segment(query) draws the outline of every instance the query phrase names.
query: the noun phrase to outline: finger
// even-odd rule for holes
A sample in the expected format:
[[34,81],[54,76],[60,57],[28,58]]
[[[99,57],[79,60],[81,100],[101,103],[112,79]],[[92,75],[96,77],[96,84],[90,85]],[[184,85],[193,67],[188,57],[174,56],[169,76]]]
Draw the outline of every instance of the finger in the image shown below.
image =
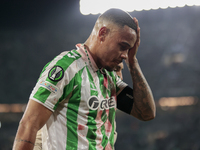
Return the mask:
[[139,27],[139,23],[137,19],[134,17],[133,19],[136,24],[137,27]]
[[140,29],[138,20],[134,17],[133,19],[137,27],[137,38],[136,45],[139,46],[140,44]]
[[140,27],[138,27],[137,30],[137,38],[140,38]]
[[138,20],[134,17],[133,19],[137,27],[137,38],[139,36],[140,38],[140,29]]

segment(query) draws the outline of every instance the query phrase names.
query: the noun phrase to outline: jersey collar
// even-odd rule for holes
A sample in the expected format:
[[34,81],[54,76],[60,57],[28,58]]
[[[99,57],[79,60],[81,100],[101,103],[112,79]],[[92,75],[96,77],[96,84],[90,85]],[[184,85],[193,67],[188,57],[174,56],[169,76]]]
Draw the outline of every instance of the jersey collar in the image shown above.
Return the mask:
[[[90,63],[91,62],[92,67],[91,65],[91,67],[94,72],[98,71],[99,68],[97,66],[89,51],[87,51],[88,55],[88,57],[85,51],[84,46],[83,44],[77,44],[76,46],[77,50],[81,55],[84,61],[85,60],[86,61],[88,66],[90,66]],[[89,60],[88,59],[89,56]],[[90,60],[90,62],[89,61]]]

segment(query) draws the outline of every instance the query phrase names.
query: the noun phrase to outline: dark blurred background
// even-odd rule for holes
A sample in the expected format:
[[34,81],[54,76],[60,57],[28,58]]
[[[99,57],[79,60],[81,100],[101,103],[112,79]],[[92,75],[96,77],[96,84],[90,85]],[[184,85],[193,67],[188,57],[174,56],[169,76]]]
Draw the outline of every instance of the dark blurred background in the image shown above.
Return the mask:
[[[140,121],[117,110],[117,124],[118,138],[115,147],[116,150],[200,150],[200,106],[199,102],[200,90],[200,64],[200,6],[186,6],[181,8],[172,8],[144,11],[136,11],[129,13],[138,19],[141,29],[141,44],[137,56],[139,62],[145,76],[152,90],[156,102],[157,110],[157,115],[155,119],[151,121],[145,122]],[[26,103],[44,65],[63,51],[74,49],[76,44],[85,42],[93,27],[98,15],[90,15],[84,16],[79,12],[79,0],[47,1],[20,1],[2,0],[0,4],[0,81],[1,85],[0,94],[0,150],[10,150],[16,133],[19,121],[23,114],[22,109],[24,110]],[[131,79],[126,66],[123,71],[124,81],[131,86]]]

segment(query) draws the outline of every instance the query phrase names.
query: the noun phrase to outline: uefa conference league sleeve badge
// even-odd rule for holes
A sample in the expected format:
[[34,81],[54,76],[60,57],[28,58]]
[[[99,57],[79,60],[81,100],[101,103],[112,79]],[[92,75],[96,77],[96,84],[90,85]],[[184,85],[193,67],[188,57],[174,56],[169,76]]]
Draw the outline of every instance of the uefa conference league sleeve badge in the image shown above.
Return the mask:
[[48,78],[52,81],[56,82],[60,81],[63,77],[64,75],[64,71],[62,67],[58,66],[54,66],[49,72],[48,74]]

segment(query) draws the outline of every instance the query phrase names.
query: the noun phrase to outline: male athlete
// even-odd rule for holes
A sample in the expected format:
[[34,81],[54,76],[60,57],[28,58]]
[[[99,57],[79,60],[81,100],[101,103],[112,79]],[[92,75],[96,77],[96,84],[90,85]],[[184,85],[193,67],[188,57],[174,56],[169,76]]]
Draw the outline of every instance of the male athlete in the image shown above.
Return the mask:
[[[97,20],[91,34],[84,44],[77,44],[77,50],[73,50],[69,52],[63,52],[45,66],[41,73],[37,83],[32,92],[25,112],[20,122],[14,143],[13,150],[26,150],[33,149],[36,137],[37,131],[41,129],[42,133],[42,142],[43,149],[52,150],[87,150],[91,149],[95,150],[109,150],[114,149],[114,124],[116,108],[117,108],[141,120],[152,120],[155,116],[155,105],[151,90],[141,70],[137,60],[136,55],[140,42],[140,30],[137,19],[132,17],[127,13],[119,9],[110,9],[101,15]],[[115,67],[124,59],[126,61],[132,78],[133,86],[133,90],[118,77],[114,71]]]

